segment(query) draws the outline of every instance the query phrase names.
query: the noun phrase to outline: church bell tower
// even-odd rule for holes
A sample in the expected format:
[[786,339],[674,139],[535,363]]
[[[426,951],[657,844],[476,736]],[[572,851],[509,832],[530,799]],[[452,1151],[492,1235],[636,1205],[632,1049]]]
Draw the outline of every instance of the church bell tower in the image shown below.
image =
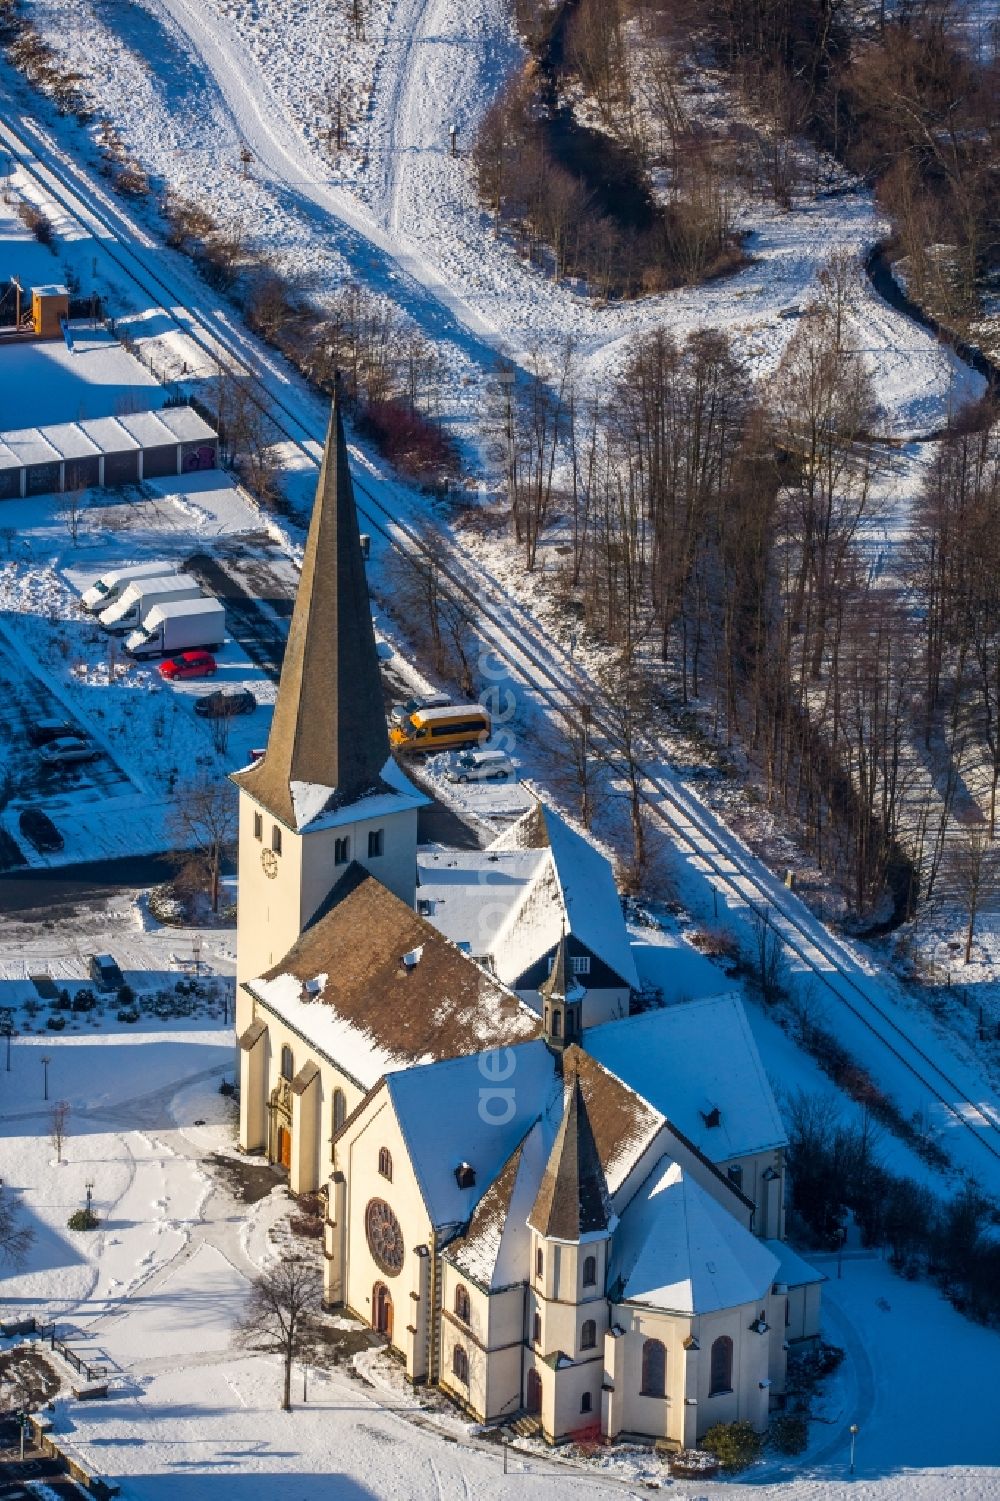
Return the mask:
[[349,865],[358,861],[410,906],[415,899],[418,808],[429,800],[411,784],[390,756],[383,695],[353,489],[339,402],[334,402],[266,752],[261,759],[232,777],[239,789],[238,927],[237,932],[237,1031],[249,1022],[249,1004],[239,986],[277,965],[306,928]]

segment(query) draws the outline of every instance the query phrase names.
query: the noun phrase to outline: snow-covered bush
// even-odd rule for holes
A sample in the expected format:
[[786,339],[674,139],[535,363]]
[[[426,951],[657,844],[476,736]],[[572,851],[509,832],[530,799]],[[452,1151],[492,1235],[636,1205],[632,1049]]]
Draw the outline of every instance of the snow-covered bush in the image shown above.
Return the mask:
[[710,1428],[701,1441],[702,1448],[714,1455],[724,1469],[734,1471],[745,1469],[759,1458],[764,1439],[757,1433],[749,1422],[741,1420],[727,1424],[719,1423]]

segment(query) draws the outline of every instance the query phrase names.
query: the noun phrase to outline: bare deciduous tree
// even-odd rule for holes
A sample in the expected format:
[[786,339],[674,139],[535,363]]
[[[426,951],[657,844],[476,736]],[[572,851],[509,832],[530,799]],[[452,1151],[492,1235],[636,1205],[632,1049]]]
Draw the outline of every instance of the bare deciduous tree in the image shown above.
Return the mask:
[[56,1153],[57,1164],[61,1164],[64,1144],[69,1132],[69,1120],[71,1112],[71,1106],[66,1100],[59,1100],[52,1105],[49,1116],[50,1126],[50,1137]]
[[315,1347],[318,1315],[321,1306],[322,1278],[317,1267],[300,1255],[291,1254],[268,1267],[252,1282],[243,1318],[238,1327],[238,1333],[251,1348],[280,1356],[283,1365],[282,1410],[291,1410],[291,1376],[294,1361],[308,1358]]
[[970,964],[977,922],[984,900],[990,893],[995,891],[1000,870],[1000,849],[991,841],[987,827],[981,821],[963,825],[954,837],[947,856],[948,870],[964,908],[967,920],[964,954],[964,964]]
[[168,829],[178,848],[184,851],[196,850],[203,868],[213,911],[218,913],[222,864],[234,842],[237,825],[237,807],[233,788],[225,781],[205,781],[181,788],[168,818]]

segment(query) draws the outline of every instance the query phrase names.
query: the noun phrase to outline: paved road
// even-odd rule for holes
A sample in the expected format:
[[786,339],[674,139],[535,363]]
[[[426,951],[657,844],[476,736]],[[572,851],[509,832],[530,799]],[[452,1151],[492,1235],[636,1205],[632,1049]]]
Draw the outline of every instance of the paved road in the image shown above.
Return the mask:
[[0,913],[18,914],[30,920],[33,915],[40,921],[61,916],[84,901],[90,903],[121,891],[160,884],[174,873],[175,865],[165,856],[143,856],[93,862],[65,867],[25,869],[0,876]]

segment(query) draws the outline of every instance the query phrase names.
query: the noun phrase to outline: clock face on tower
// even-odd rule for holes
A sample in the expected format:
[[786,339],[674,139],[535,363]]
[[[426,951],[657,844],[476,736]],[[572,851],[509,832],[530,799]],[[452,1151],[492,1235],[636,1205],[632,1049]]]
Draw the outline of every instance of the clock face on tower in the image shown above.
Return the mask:
[[386,1202],[376,1198],[368,1202],[365,1217],[365,1223],[368,1245],[373,1258],[381,1270],[391,1276],[398,1275],[404,1264],[404,1246],[401,1229],[394,1213]]
[[277,857],[272,849],[266,848],[261,851],[261,862],[264,873],[269,879],[275,878],[278,871],[278,862]]

